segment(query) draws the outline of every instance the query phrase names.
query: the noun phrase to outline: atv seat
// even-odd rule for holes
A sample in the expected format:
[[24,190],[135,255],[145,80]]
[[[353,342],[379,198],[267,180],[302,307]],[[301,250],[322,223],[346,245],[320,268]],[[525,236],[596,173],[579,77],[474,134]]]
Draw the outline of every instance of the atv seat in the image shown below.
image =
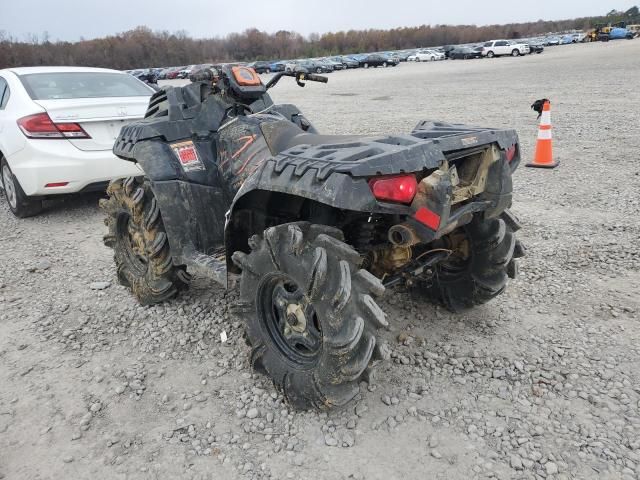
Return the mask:
[[361,135],[324,135],[304,132],[301,128],[289,121],[283,120],[281,121],[263,123],[261,126],[267,144],[272,154],[276,155],[290,148],[300,145],[320,145],[343,144],[361,140],[366,137]]

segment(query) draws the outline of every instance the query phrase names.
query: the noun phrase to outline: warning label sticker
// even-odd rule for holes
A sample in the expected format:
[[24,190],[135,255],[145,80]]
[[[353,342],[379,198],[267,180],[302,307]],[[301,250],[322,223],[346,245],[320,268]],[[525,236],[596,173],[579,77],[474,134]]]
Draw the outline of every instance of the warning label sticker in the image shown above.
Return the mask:
[[205,166],[200,159],[195,144],[191,141],[188,141],[171,144],[171,148],[178,159],[182,168],[185,172],[200,171],[205,170]]

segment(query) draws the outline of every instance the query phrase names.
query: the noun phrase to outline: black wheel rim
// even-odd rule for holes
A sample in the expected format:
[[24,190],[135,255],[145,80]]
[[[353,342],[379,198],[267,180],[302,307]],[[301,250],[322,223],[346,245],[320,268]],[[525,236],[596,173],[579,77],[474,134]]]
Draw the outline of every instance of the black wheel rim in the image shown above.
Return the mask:
[[120,212],[117,218],[116,239],[118,243],[122,245],[129,264],[139,275],[144,275],[148,268],[148,260],[144,248],[143,237],[143,233],[140,227],[135,223],[127,212]]
[[261,321],[273,342],[284,357],[300,365],[314,364],[317,360],[322,349],[322,327],[312,304],[298,284],[289,276],[281,272],[275,272],[268,275],[261,281],[257,294],[258,313]]

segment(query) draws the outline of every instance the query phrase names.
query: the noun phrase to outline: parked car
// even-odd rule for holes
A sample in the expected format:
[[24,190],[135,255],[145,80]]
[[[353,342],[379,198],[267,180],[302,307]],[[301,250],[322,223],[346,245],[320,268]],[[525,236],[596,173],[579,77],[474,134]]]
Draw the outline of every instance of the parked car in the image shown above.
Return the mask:
[[386,52],[382,54],[387,57],[393,61],[397,64],[401,62],[399,55],[395,52]]
[[436,56],[436,61],[441,60],[445,60],[446,58],[444,52],[438,50],[432,49],[429,50],[434,53]]
[[246,66],[252,67],[258,74],[271,73],[270,62],[264,61],[258,61],[250,63]]
[[545,46],[556,46],[560,44],[560,38],[556,36],[549,36],[551,37],[547,37],[545,41]]
[[341,70],[345,69],[345,68],[342,62],[338,62],[331,60],[327,58],[320,58],[322,59],[317,59],[315,60],[316,62],[321,63],[331,68],[331,71]]
[[299,63],[305,61],[301,59],[298,60],[294,60],[288,61],[285,65],[285,72],[289,73],[294,71]]
[[155,69],[148,69],[143,71],[134,77],[143,82],[152,88],[156,91],[159,90],[158,81],[158,77]]
[[445,58],[449,58],[450,52],[459,47],[456,46],[454,45],[447,45],[441,48],[445,56]]
[[542,43],[529,43],[530,53],[532,54],[534,53],[539,54],[543,52],[544,51],[544,47]]
[[416,61],[416,62],[441,60],[445,58],[445,56],[443,53],[428,49],[424,49],[416,52],[408,57],[408,61]]
[[188,78],[190,74],[194,71],[198,69],[198,65],[191,65],[186,67],[179,71],[177,77],[175,78],[183,79]]
[[469,47],[460,47],[453,50],[449,53],[449,57],[451,60],[460,59],[464,59],[483,58],[483,51],[479,50]]
[[505,40],[493,40],[485,43],[483,46],[483,55],[492,58],[498,56],[507,56],[505,55],[517,56],[524,55],[529,53],[529,46],[524,43],[517,43],[513,41]]
[[180,67],[174,67],[170,69],[169,70],[166,74],[164,78],[168,80],[170,79],[174,79],[178,78],[179,73],[186,67],[182,66]]
[[575,40],[573,35],[564,35],[560,40],[560,44],[563,45],[575,43]]
[[18,218],[34,215],[42,210],[42,200],[48,196],[105,189],[111,179],[143,174],[136,164],[118,159],[112,153],[113,144],[122,127],[130,122],[144,117],[150,97],[155,91],[129,74],[114,70],[80,67],[23,67],[0,70],[0,177],[10,209]]
[[157,76],[158,80],[165,80],[166,78],[167,73],[172,69],[170,68],[165,68],[160,71],[159,71]]
[[333,57],[329,57],[329,60],[340,63],[344,66],[344,69],[354,68],[358,68],[360,63],[356,60],[347,56],[335,56]]
[[370,54],[359,60],[360,66],[364,68],[375,67],[380,67],[395,66],[399,63],[396,59],[390,58],[384,55],[380,54]]
[[280,72],[285,71],[285,68],[286,62],[282,61],[274,61],[276,62],[271,62],[269,65],[269,69],[273,72]]
[[404,51],[402,52],[397,52],[397,54],[396,54],[400,62],[404,62],[408,61],[409,56],[413,55],[416,52],[414,51]]
[[333,71],[330,65],[324,64],[316,61],[310,60],[305,60],[295,64],[292,71],[297,72],[302,71],[310,73],[329,73]]

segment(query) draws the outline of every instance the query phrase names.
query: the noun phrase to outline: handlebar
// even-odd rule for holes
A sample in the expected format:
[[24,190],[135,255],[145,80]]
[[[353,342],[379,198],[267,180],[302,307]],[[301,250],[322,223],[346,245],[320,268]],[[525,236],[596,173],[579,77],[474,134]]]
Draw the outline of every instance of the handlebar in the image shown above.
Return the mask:
[[[265,86],[267,90],[276,85],[283,76],[295,77],[297,85],[304,87],[305,85],[304,81],[313,81],[323,83],[328,83],[328,78],[324,76],[305,72],[307,71],[301,71],[297,72],[281,72],[276,74]],[[219,73],[213,69],[207,68],[208,69],[199,70],[194,72],[189,76],[189,80],[193,83],[205,81],[216,81]]]
[[280,72],[275,75],[266,85],[267,90],[271,88],[277,84],[282,77],[286,76],[295,78],[296,82],[299,86],[303,87],[305,86],[304,81],[314,81],[324,83],[328,83],[328,78],[324,76],[305,72]]
[[324,83],[328,83],[328,78],[324,76],[320,75],[312,74],[305,74],[304,79],[305,80],[314,81]]

